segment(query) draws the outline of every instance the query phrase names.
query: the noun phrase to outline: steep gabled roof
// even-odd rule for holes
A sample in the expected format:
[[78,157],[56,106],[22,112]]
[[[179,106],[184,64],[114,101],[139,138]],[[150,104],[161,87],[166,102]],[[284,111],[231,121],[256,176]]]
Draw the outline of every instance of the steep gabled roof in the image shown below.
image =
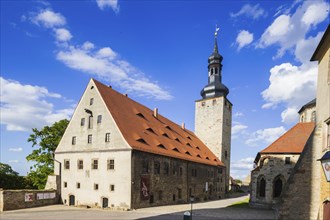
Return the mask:
[[314,107],[316,106],[316,98],[307,103],[303,106],[301,108],[298,112],[299,114],[307,108],[315,106]]
[[300,154],[303,150],[307,142],[313,131],[315,126],[315,122],[310,122],[306,123],[298,123],[288,131],[285,133],[270,145],[266,148],[259,152],[256,157],[254,162],[256,163],[259,161],[261,154]]
[[153,111],[139,103],[136,102],[126,96],[121,94],[107,86],[94,79],[92,79],[96,86],[109,111],[114,119],[125,140],[135,150],[181,159],[204,164],[216,166],[225,166],[194,133],[180,126],[159,114],[155,118],[153,115]]

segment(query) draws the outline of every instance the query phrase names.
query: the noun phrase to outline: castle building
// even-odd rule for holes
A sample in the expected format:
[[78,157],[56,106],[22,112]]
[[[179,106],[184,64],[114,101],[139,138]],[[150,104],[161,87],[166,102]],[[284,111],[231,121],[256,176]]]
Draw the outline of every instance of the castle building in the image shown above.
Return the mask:
[[[78,104],[67,128],[55,152],[55,173],[60,179],[60,192],[63,203],[67,205],[111,208],[132,209],[152,206],[176,204],[189,202],[192,195],[196,201],[225,198],[229,171],[226,167],[230,162],[230,145],[231,103],[225,98],[229,91],[221,82],[221,62],[222,58],[218,53],[216,41],[215,50],[209,59],[209,83],[202,92],[203,99],[196,102],[197,119],[196,126],[200,137],[184,127],[180,126],[159,114],[157,109],[152,110],[94,79],[90,80]],[[208,129],[209,134],[202,133],[203,123],[210,123],[214,126]],[[210,112],[214,117],[207,116]]]
[[[316,101],[316,125],[312,135],[305,147],[295,167],[281,196],[279,204],[276,208],[278,219],[296,219],[297,217],[301,219],[330,219],[330,182],[327,182],[325,174],[330,175],[330,169],[324,171],[319,160],[325,156],[330,154],[330,67],[330,26],[329,24],[323,36],[311,58],[311,61],[318,61]],[[330,161],[327,165],[330,166]]]
[[258,153],[254,161],[255,167],[251,172],[251,182],[250,207],[271,208],[278,203],[283,189],[289,177],[293,172],[294,168],[310,137],[311,136],[315,126],[315,112],[316,104],[315,99],[302,107],[299,111],[299,117],[301,122],[298,123],[266,148],[259,152]]
[[202,99],[195,101],[195,133],[226,166],[226,190],[227,192],[229,187],[230,169],[231,143],[232,104],[227,98],[229,90],[222,82],[222,63],[223,57],[218,53],[217,35],[216,31],[213,53],[208,57],[208,83],[200,92]]

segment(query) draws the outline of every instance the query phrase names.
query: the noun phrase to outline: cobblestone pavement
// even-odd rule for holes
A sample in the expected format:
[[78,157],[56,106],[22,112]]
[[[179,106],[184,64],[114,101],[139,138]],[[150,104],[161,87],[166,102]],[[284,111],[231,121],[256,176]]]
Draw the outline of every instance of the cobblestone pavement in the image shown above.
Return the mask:
[[[55,205],[21,210],[7,211],[0,214],[1,220],[6,220],[19,219],[26,220],[49,219],[126,219],[168,220],[183,219],[184,212],[191,209],[190,204],[184,204],[180,205],[177,205],[154,207],[128,211],[118,211],[98,209],[89,209],[72,207],[60,205]],[[254,209],[249,207],[227,207],[236,202],[246,199],[249,196],[240,196],[240,197],[193,204],[193,220],[224,219],[275,219],[275,215],[273,210]]]

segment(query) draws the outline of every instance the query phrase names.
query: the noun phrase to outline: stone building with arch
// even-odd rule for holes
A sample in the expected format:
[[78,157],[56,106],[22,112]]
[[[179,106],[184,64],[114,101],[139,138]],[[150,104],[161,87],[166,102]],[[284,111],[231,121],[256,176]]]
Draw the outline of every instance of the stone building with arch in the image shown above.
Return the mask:
[[315,124],[313,120],[313,113],[315,116],[315,108],[316,102],[313,100],[305,105],[299,110],[300,120],[304,117],[304,121],[298,123],[289,130],[270,145],[258,153],[255,159],[255,168],[251,172],[251,182],[250,205],[254,207],[266,208],[270,208],[275,204],[277,204],[281,195],[282,191],[298,160],[315,127]]

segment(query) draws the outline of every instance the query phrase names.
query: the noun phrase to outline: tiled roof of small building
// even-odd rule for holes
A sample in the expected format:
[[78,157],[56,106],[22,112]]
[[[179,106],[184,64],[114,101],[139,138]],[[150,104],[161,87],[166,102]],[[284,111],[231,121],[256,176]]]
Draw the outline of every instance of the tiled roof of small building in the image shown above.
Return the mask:
[[264,153],[301,153],[303,150],[306,143],[313,131],[315,126],[315,122],[311,122],[307,123],[298,123],[288,131],[266,148],[259,152],[259,153],[263,154]]
[[216,166],[225,166],[194,133],[180,126],[159,114],[155,118],[152,110],[133,100],[126,96],[121,94],[107,86],[93,79],[92,79],[101,95],[108,109],[127,143],[135,150],[171,157],[204,164]]

